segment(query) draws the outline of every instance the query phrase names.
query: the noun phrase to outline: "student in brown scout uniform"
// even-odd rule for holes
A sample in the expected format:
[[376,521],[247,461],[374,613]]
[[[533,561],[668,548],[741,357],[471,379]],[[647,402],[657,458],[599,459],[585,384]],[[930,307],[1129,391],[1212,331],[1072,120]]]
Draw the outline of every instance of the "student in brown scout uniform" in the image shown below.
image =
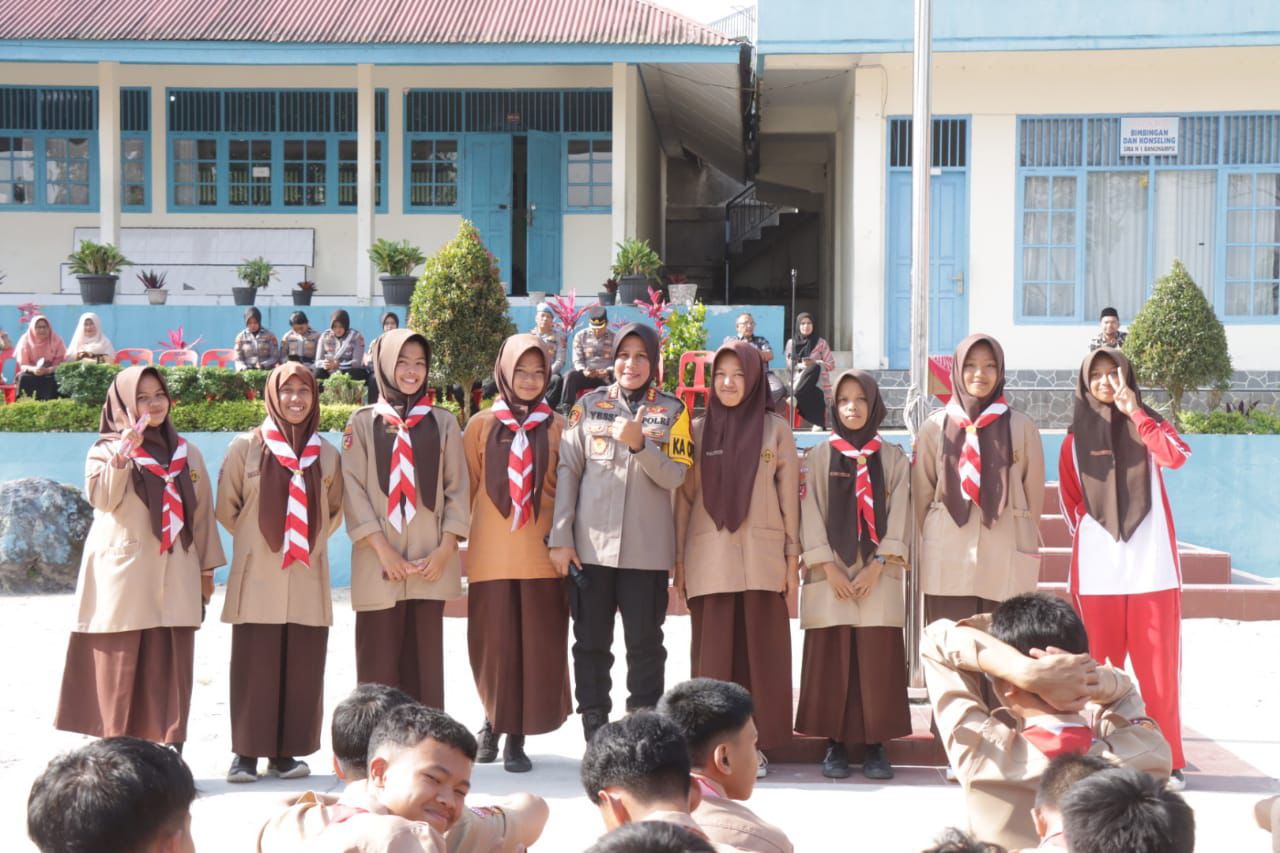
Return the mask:
[[835,429],[829,440],[813,448],[807,456],[806,488],[801,505],[806,578],[801,591],[800,616],[805,635],[796,731],[829,738],[822,774],[832,779],[849,777],[848,744],[865,745],[863,772],[870,779],[888,779],[894,776],[882,744],[911,733],[903,629],[905,618],[904,576],[909,567],[911,530],[910,466],[904,452],[878,435],[887,411],[874,378],[863,370],[847,370],[838,376],[830,416]]
[[[687,598],[692,618],[691,675],[736,682],[753,694],[759,750],[788,744],[792,735],[790,624],[787,597],[797,588],[800,547],[799,461],[792,432],[784,419],[767,411],[768,389],[761,357],[748,342],[737,340],[720,347],[713,360],[713,388],[706,415],[692,424],[696,461],[677,493],[675,587]],[[768,763],[759,756],[760,776]]]
[[418,333],[401,328],[383,334],[375,344],[374,360],[379,386],[379,403],[356,410],[343,431],[344,514],[352,546],[352,605],[356,613],[356,658],[358,683],[376,682],[400,688],[422,703],[438,708],[444,706],[442,624],[444,600],[461,595],[458,540],[467,536],[469,521],[469,488],[460,427],[451,412],[425,404],[431,345]]
[[220,474],[216,510],[217,518],[233,537],[233,559],[221,620],[233,625],[230,670],[230,713],[234,759],[227,776],[229,782],[256,782],[258,757],[269,757],[268,775],[295,779],[310,774],[308,766],[294,757],[318,751],[323,720],[323,683],[328,634],[332,619],[327,540],[341,522],[343,486],[338,450],[318,435],[320,416],[317,382],[304,363],[290,361],[276,368],[265,383],[266,418],[259,428],[236,437],[229,446]]
[[505,734],[503,765],[509,772],[526,772],[532,768],[523,746],[526,735],[556,731],[571,712],[567,651],[568,605],[564,581],[551,563],[546,540],[553,520],[560,441],[564,421],[543,398],[549,383],[549,357],[543,342],[532,333],[510,336],[500,347],[494,373],[499,398],[491,408],[471,417],[463,437],[472,500],[468,555],[469,602],[468,641],[472,668],[487,719],[479,735],[478,763],[495,761],[498,735]]
[[1042,511],[1045,477],[1043,450],[1038,429],[1028,416],[1009,407],[1004,397],[1005,368],[1003,349],[990,335],[976,334],[962,340],[955,351],[951,375],[953,397],[945,409],[931,413],[916,436],[911,492],[921,541],[918,565],[924,598],[924,624],[943,618],[956,620],[991,610],[1001,600],[1036,588],[1040,571],[1038,519]]
[[119,372],[108,390],[99,426],[100,437],[87,454],[85,492],[95,514],[84,548],[77,589],[77,622],[69,641],[55,728],[101,737],[128,735],[180,747],[185,741],[193,679],[194,635],[213,590],[213,569],[226,563],[214,522],[212,488],[201,453],[178,435],[169,418],[170,399],[164,382],[154,367],[134,366]]

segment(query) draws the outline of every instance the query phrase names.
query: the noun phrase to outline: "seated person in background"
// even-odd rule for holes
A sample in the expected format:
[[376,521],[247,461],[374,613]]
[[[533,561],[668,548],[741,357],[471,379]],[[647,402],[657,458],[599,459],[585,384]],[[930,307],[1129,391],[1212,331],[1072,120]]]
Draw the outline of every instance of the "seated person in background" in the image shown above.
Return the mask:
[[585,853],[714,853],[715,848],[705,839],[675,824],[655,821],[647,821],[638,823],[630,823],[609,832],[597,840]]
[[31,787],[27,810],[28,836],[43,853],[96,853],[103,851],[127,851],[139,853],[188,853],[195,850],[191,834],[190,806],[196,795],[192,774],[176,751],[144,740],[130,737],[113,737],[95,741],[52,760]]
[[1273,853],[1280,853],[1280,796],[1271,796],[1256,803],[1254,809],[1255,819],[1259,826],[1272,834],[1272,847]]
[[[377,342],[377,337],[368,343],[363,360],[363,366],[367,371],[366,387],[368,404],[375,404],[379,398],[376,379],[376,373],[372,368],[372,354],[373,344]],[[399,328],[399,316],[391,311],[384,313],[381,322],[381,332],[378,337],[383,333]]]
[[606,308],[601,305],[593,305],[588,310],[589,326],[575,334],[573,341],[573,369],[565,375],[560,400],[560,411],[565,414],[576,401],[579,392],[606,385],[613,381],[612,371],[613,363],[613,333],[609,328]]
[[37,313],[31,317],[27,330],[18,340],[15,354],[17,363],[16,373],[19,396],[31,396],[38,400],[47,400],[57,398],[59,392],[55,371],[57,366],[67,359],[67,351],[63,339],[53,330],[47,318]]
[[934,845],[926,849],[923,853],[1006,853],[1005,848],[999,845],[976,840],[966,833],[954,827],[950,827],[943,831],[935,840]]
[[1114,307],[1105,307],[1100,314],[1100,332],[1090,340],[1090,351],[1103,347],[1122,348],[1127,336],[1127,332],[1121,331],[1118,312]]
[[[977,836],[1015,849],[1039,844],[1031,814],[1037,787],[1050,761],[1059,754],[1074,752],[1104,756],[1112,762],[1168,778],[1172,752],[1156,724],[1147,717],[1141,697],[1125,673],[1095,663],[1088,655],[1088,638],[1082,621],[1068,602],[1044,593],[1025,593],[1001,602],[992,612],[954,623],[943,618],[924,630],[920,654],[933,714],[951,765],[966,792],[971,828]],[[983,681],[988,677],[1003,707],[989,708],[983,697]]]
[[771,345],[765,337],[754,334],[755,328],[755,322],[753,316],[749,313],[744,312],[737,317],[735,323],[736,335],[725,336],[722,346],[736,340],[741,340],[748,343],[760,352],[765,365],[765,373],[769,389],[770,398],[775,404],[785,395],[786,390],[780,379],[770,370],[768,366],[774,356]]
[[756,728],[753,718],[754,707],[751,694],[739,684],[708,678],[695,678],[672,687],[659,701],[656,711],[675,723],[687,740],[694,780],[700,788],[701,802],[691,815],[711,840],[741,849],[763,853],[790,853],[794,848],[782,830],[763,821],[741,802],[750,798],[757,778],[756,751]]
[[279,342],[274,333],[262,327],[261,311],[257,307],[249,306],[244,313],[245,328],[237,335],[233,345],[236,354],[235,361],[235,371],[243,371],[249,369],[272,370],[279,362]]
[[351,329],[349,313],[341,308],[333,312],[329,329],[322,333],[317,346],[316,367],[316,375],[318,379],[324,379],[337,372],[341,372],[359,381],[367,381],[369,371],[363,366],[365,347],[364,336],[357,330]]
[[67,350],[69,359],[106,363],[114,360],[115,350],[109,338],[103,333],[98,315],[91,312],[85,312],[80,317]]
[[542,302],[537,305],[535,316],[535,327],[531,332],[542,340],[548,351],[550,364],[549,372],[550,376],[546,397],[548,404],[554,408],[560,403],[564,378],[562,374],[566,356],[566,336],[556,329],[554,313],[548,303]]
[[306,314],[301,311],[295,311],[290,316],[290,330],[281,338],[280,347],[282,360],[297,361],[314,371],[320,333],[311,328]]
[[1093,774],[1113,767],[1112,763],[1102,756],[1068,752],[1060,755],[1051,760],[1040,780],[1032,813],[1033,823],[1041,840],[1038,849],[1066,849],[1066,842],[1062,826],[1061,804],[1064,797],[1074,784]]
[[0,328],[0,352],[11,350],[13,347],[12,341],[8,333],[2,328]]
[[1195,845],[1195,823],[1193,811],[1180,794],[1167,789],[1167,776],[1158,780],[1133,768],[1121,767],[1104,770],[1078,782],[1066,795],[1061,805],[1067,846],[1072,853],[1191,853]]

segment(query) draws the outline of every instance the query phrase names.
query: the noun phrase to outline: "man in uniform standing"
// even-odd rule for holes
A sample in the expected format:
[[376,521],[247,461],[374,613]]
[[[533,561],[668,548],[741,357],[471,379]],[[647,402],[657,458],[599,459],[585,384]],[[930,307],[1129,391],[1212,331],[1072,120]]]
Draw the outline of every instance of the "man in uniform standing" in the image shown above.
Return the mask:
[[576,402],[578,393],[582,390],[600,387],[613,381],[613,354],[615,337],[608,327],[607,312],[603,305],[592,305],[588,312],[589,325],[573,337],[573,369],[565,377],[560,404],[561,411],[566,411]]

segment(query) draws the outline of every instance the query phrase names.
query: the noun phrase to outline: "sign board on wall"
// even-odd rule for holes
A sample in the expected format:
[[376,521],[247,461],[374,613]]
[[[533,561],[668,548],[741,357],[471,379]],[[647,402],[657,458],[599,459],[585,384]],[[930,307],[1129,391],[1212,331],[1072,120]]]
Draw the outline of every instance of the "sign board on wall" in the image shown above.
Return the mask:
[[1150,155],[1177,156],[1179,143],[1179,119],[1175,117],[1121,117],[1120,122],[1120,156],[1146,156]]

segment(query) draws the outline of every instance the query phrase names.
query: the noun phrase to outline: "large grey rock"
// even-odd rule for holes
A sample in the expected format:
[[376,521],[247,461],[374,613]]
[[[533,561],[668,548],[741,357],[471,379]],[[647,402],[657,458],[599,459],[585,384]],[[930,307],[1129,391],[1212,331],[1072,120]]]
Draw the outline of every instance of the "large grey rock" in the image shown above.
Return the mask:
[[39,593],[72,591],[75,587],[84,544],[92,521],[93,511],[79,489],[45,478],[29,477],[0,483],[0,593]]

